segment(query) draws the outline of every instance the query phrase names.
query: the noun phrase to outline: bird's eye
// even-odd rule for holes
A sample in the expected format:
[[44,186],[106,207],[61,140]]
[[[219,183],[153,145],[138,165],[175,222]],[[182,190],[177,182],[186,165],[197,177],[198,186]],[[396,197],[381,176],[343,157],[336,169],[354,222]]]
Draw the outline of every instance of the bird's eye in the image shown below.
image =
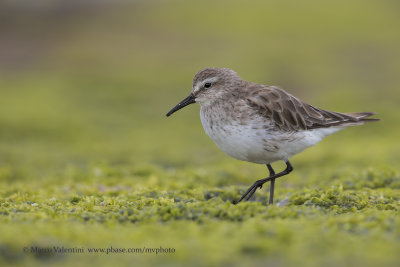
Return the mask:
[[208,82],[204,84],[204,88],[210,88],[211,87],[211,83]]

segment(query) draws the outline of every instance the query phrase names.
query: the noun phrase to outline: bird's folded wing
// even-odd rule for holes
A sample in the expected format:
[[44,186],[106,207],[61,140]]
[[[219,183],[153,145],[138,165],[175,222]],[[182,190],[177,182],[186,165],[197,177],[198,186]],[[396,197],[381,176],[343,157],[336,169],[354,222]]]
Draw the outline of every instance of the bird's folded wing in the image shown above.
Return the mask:
[[356,114],[361,114],[359,117],[346,114],[324,110],[315,107],[300,100],[292,95],[277,87],[273,86],[266,86],[262,87],[258,86],[253,88],[249,88],[249,93],[247,99],[247,103],[254,108],[258,109],[260,115],[271,119],[279,129],[287,131],[294,131],[321,128],[347,126],[361,124],[364,122],[361,118],[368,116],[374,115],[374,113],[353,113]]

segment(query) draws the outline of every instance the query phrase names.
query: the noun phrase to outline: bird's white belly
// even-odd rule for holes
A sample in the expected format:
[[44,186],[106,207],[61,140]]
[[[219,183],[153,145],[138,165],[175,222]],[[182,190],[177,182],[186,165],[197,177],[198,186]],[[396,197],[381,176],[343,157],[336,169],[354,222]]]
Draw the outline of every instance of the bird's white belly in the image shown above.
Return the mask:
[[269,152],[264,149],[263,142],[261,136],[257,136],[250,128],[241,126],[232,125],[220,127],[216,127],[215,129],[211,129],[203,124],[206,133],[222,151],[235,158],[241,160],[259,163],[266,163],[272,159],[276,153],[272,152]]
[[338,128],[326,129],[321,129],[293,132],[286,132],[274,129],[273,125],[259,118],[254,118],[249,122],[244,124],[237,120],[221,120],[220,116],[215,116],[201,112],[201,120],[206,133],[222,151],[237,159],[262,164],[271,163],[275,161],[288,159],[294,155],[319,142],[326,136],[339,130]]

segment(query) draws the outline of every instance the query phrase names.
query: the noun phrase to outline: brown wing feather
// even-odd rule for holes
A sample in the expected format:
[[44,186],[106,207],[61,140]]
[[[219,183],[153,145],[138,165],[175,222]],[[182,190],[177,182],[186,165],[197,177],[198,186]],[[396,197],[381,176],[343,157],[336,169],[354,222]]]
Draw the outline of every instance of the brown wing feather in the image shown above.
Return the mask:
[[361,124],[367,121],[376,120],[378,119],[362,119],[365,117],[373,115],[375,113],[356,113],[346,114],[324,110],[315,107],[300,100],[292,95],[277,87],[273,86],[268,86],[254,85],[249,87],[247,101],[250,106],[257,108],[259,113],[275,122],[276,126],[280,129],[288,131],[296,131],[309,129],[324,128],[338,126],[345,126]]

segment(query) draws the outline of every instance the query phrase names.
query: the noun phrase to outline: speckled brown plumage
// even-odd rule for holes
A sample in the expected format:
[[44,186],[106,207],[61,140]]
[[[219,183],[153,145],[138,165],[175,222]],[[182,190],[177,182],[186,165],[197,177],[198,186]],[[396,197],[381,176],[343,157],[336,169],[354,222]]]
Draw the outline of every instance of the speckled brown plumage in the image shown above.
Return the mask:
[[377,121],[380,119],[371,119],[365,118],[376,114],[372,112],[350,113],[348,114],[324,110],[313,106],[302,101],[292,95],[277,87],[273,86],[267,86],[256,84],[251,84],[246,88],[247,92],[246,99],[250,107],[257,109],[262,116],[266,117],[274,122],[278,128],[287,131],[310,130],[310,129],[356,125],[371,121]]

